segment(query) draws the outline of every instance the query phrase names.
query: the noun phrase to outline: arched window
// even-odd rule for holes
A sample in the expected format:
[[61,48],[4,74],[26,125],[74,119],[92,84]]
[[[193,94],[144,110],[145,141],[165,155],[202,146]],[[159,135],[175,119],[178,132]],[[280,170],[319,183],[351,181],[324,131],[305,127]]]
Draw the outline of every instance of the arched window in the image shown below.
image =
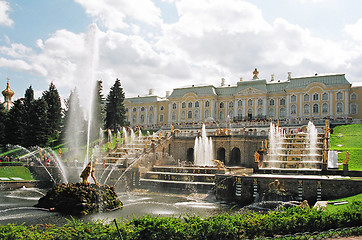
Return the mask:
[[234,115],[234,112],[233,111],[229,111],[229,114],[228,115],[230,119],[233,119]]
[[297,96],[296,95],[292,95],[291,98],[291,102],[296,102],[297,98]]
[[198,110],[195,110],[194,115],[194,119],[197,120],[198,120],[199,116],[199,114]]
[[263,99],[258,99],[258,106],[262,106],[263,104]]
[[327,103],[323,103],[322,106],[322,113],[326,114],[327,112],[328,114],[328,104]]
[[172,109],[176,109],[177,107],[176,103],[173,103],[172,105]]
[[150,114],[149,117],[149,122],[150,124],[153,123],[153,114]]
[[164,110],[164,106],[160,106],[160,110],[163,111]]
[[319,105],[317,104],[313,104],[313,113],[319,113]]
[[309,104],[305,104],[303,107],[303,113],[305,114],[309,114],[310,112],[310,108]]
[[262,108],[258,108],[257,113],[260,118],[263,114]]
[[192,111],[188,111],[187,117],[188,119],[192,119]]
[[224,108],[224,103],[222,101],[219,106],[220,108]]
[[342,113],[343,111],[343,104],[340,102],[338,102],[337,105],[337,113]]
[[355,114],[357,114],[357,104],[353,103],[350,105],[350,113],[354,115]]
[[188,108],[192,108],[193,104],[194,103],[190,102],[188,104]]
[[314,93],[313,95],[313,99],[314,101],[318,101],[319,99],[319,94],[318,93]]
[[247,110],[248,115],[253,113],[252,109],[248,109],[248,112]]
[[186,116],[186,115],[185,111],[182,111],[181,115],[181,119],[184,120],[185,120]]
[[197,100],[195,103],[195,107],[199,107],[199,102]]
[[290,110],[291,114],[296,114],[297,110],[297,109],[296,105],[292,105]]
[[356,93],[352,93],[350,97],[351,100],[357,100],[357,94]]
[[234,106],[234,104],[231,100],[229,103],[229,108],[233,108]]
[[162,122],[163,122],[164,118],[164,115],[162,114],[160,115],[159,116],[159,121]]
[[172,112],[172,120],[175,121],[176,119],[176,112]]
[[239,107],[242,106],[242,100],[238,100],[238,105]]
[[210,106],[210,102],[208,101],[205,102],[205,107],[209,107]]
[[134,112],[136,112],[136,108],[134,106],[133,111]]
[[144,111],[146,109],[143,107],[141,107],[141,111]]
[[336,96],[337,96],[337,100],[342,100],[343,98],[343,93],[342,92],[338,92]]
[[152,105],[150,108],[150,111],[154,111],[152,110],[154,109]]
[[186,108],[186,103],[184,102],[182,102],[182,108]]
[[222,120],[224,119],[224,111],[220,111],[219,114],[219,119]]
[[285,105],[286,102],[284,98],[283,98],[281,99],[280,100],[280,104],[281,106]]
[[132,122],[135,123],[136,121],[136,115],[133,115],[132,118]]
[[310,101],[310,97],[309,94],[305,94],[303,97],[303,100],[306,102]]
[[280,117],[286,117],[286,112],[285,108],[280,108]]
[[144,117],[143,113],[140,117],[140,122],[143,123],[144,121]]
[[275,100],[274,99],[270,99],[269,104],[270,106],[274,106],[275,104]]
[[253,100],[251,99],[250,98],[247,102],[248,107],[249,106],[252,106],[253,104]]
[[328,100],[328,93],[323,93],[322,96],[322,100]]
[[269,111],[269,117],[274,117],[275,116],[274,112],[274,108],[270,108]]
[[209,118],[210,117],[209,110],[205,110],[205,119]]
[[238,110],[238,118],[241,119],[242,117],[242,110]]

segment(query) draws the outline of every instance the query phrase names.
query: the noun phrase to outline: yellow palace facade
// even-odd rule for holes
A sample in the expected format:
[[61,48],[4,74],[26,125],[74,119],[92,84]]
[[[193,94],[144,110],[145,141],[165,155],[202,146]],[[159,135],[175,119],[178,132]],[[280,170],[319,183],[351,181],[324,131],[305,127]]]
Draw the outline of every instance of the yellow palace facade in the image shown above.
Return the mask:
[[362,119],[362,87],[353,87],[343,74],[320,75],[292,78],[290,72],[287,79],[275,81],[272,74],[271,80],[259,79],[257,69],[255,69],[251,80],[240,80],[234,85],[225,85],[225,80],[221,78],[221,85],[217,87],[212,85],[194,85],[182,88],[175,88],[171,93],[167,92],[165,97],[160,97],[153,94],[153,90],[150,90],[148,95],[124,99],[127,112],[127,119],[131,126],[155,127],[173,124],[179,125],[212,121],[221,123],[231,121],[255,121],[269,119],[282,119],[286,121],[295,121],[309,119],[344,119],[349,118]]

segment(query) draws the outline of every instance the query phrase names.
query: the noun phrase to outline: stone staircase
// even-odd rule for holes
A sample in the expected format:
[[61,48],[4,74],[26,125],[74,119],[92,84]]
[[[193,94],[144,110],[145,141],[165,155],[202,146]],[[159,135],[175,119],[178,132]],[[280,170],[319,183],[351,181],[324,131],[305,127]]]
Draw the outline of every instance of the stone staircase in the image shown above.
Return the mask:
[[140,188],[149,189],[155,191],[163,191],[174,192],[172,191],[208,192],[214,188],[215,184],[215,175],[218,173],[222,173],[215,167],[189,167],[167,166],[154,166],[151,171],[145,173],[140,179]]

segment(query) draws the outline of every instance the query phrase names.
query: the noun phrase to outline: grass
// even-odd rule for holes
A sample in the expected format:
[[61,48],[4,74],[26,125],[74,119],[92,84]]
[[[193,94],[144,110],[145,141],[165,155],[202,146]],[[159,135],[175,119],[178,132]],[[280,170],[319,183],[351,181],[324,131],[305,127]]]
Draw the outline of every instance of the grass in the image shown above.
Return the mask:
[[[344,125],[333,128],[333,133],[330,137],[330,150],[336,150],[339,152],[338,157],[338,162],[343,164],[345,157],[346,151],[349,151],[350,155],[349,166],[349,170],[357,170],[361,171],[362,169],[362,124],[354,124],[350,125]],[[340,170],[342,167],[340,165]]]
[[328,204],[327,206],[327,210],[330,211],[340,211],[341,209],[345,209],[351,203],[355,201],[362,201],[362,193],[360,193],[360,194],[349,197],[329,201],[329,202],[342,201],[348,201],[349,204],[341,205],[336,205],[336,206]]
[[6,178],[15,177],[19,177],[25,180],[34,180],[28,168],[21,166],[3,166],[1,167],[0,168],[0,177],[8,177]]

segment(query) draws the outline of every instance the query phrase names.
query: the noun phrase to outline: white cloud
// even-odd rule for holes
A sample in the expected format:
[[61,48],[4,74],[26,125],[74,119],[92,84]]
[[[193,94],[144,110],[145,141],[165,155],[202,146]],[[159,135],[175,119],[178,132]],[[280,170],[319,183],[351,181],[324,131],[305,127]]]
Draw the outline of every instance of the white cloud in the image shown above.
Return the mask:
[[356,23],[352,24],[347,24],[344,29],[344,31],[350,35],[353,38],[358,41],[362,41],[362,18],[360,18]]
[[162,21],[160,17],[161,13],[160,9],[155,6],[151,0],[131,0],[133,1],[125,0],[74,0],[85,8],[87,13],[91,16],[97,19],[109,29],[115,30],[118,29],[125,29],[130,27],[129,23],[127,23],[127,18],[142,22],[151,25],[159,25]]
[[14,22],[12,21],[14,20],[10,19],[9,15],[10,9],[11,11],[10,4],[8,2],[4,1],[0,1],[0,25],[11,26],[12,26]]

